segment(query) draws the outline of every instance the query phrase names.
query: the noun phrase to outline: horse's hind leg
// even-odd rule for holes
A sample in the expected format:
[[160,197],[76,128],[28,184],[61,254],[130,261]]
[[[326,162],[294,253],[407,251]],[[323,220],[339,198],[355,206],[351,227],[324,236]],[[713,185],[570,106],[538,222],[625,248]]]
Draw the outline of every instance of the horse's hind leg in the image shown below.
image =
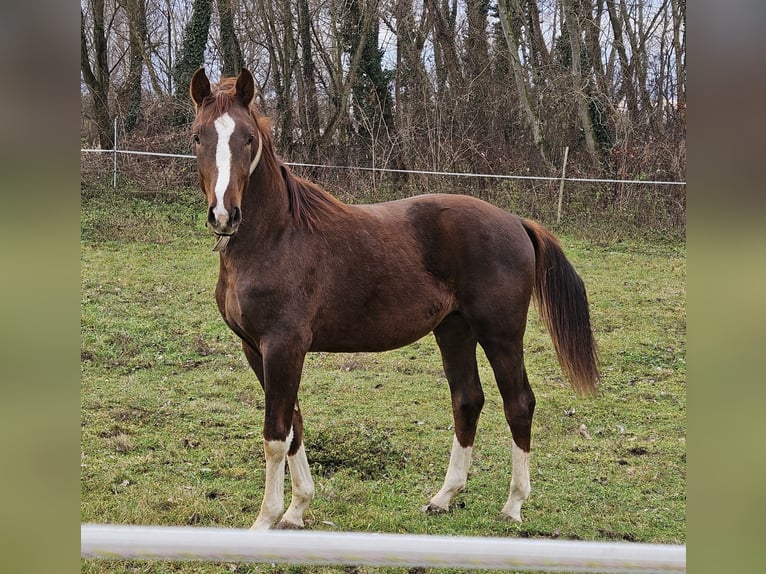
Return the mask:
[[501,517],[521,522],[521,506],[530,494],[529,464],[532,422],[535,405],[535,398],[529,383],[523,361],[523,328],[521,333],[503,340],[482,340],[481,344],[493,369],[498,387],[504,404],[504,413],[513,437],[512,454],[512,474],[509,496],[500,513]]
[[450,387],[455,431],[449,464],[443,485],[439,491],[422,510],[426,512],[436,513],[447,511],[454,495],[463,490],[466,484],[478,419],[484,403],[484,397],[480,382],[476,360],[476,350],[477,340],[472,330],[463,317],[457,314],[451,314],[434,331],[441,353],[444,370]]

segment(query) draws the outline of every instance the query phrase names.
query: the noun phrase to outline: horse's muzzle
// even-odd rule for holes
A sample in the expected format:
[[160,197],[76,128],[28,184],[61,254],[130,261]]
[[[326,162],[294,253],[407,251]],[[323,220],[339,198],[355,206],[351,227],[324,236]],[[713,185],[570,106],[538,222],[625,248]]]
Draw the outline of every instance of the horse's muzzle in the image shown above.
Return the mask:
[[233,206],[230,211],[231,212],[216,210],[211,206],[208,211],[208,224],[212,231],[219,235],[230,235],[235,233],[241,221],[241,212],[239,207]]

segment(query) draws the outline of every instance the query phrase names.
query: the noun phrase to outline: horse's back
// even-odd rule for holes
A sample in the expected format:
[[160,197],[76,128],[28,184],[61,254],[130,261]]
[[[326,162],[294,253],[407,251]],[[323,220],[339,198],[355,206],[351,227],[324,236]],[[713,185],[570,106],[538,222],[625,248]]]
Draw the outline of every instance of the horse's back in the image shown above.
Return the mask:
[[392,227],[401,227],[401,233],[413,236],[421,250],[422,260],[429,272],[457,286],[460,282],[477,283],[490,280],[507,281],[531,280],[534,274],[534,248],[520,217],[477,198],[463,195],[433,194],[413,197],[365,207],[368,213],[378,213],[381,218],[390,217]]
[[370,213],[382,212],[388,213],[390,217],[404,217],[410,225],[428,232],[437,231],[433,225],[447,226],[443,231],[454,231],[467,240],[474,235],[486,235],[483,239],[509,240],[518,243],[529,243],[523,227],[521,218],[483,200],[471,196],[456,194],[425,194],[383,203],[358,206]]

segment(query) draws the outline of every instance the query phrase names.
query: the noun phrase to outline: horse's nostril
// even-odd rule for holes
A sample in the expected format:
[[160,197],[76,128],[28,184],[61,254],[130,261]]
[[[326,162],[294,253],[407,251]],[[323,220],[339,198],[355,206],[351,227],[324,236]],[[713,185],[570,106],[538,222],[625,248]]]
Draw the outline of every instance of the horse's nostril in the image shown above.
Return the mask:
[[231,222],[232,225],[236,225],[240,222],[241,218],[241,212],[239,208],[235,206],[236,207],[232,207]]
[[211,205],[208,210],[208,223],[213,226],[217,224],[215,215],[214,214],[213,208]]

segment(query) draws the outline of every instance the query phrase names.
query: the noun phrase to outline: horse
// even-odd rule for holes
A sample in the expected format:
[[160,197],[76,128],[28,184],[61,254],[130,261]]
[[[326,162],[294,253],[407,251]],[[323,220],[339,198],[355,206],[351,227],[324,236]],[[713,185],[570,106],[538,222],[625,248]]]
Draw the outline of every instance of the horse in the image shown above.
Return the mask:
[[[252,74],[246,69],[213,85],[200,67],[189,84],[195,114],[192,129],[200,185],[207,201],[207,224],[217,238],[214,250],[219,252],[219,275],[214,297],[223,320],[240,339],[244,354],[262,387],[265,399],[263,431],[265,482],[262,503],[252,529],[304,528],[303,515],[316,492],[303,440],[304,425],[298,399],[303,363],[308,352],[381,352],[410,344],[433,331],[451,394],[454,433],[447,471],[441,488],[421,509],[428,513],[446,513],[454,496],[466,486],[477,424],[484,402],[476,358],[477,344],[482,346],[494,374],[512,437],[510,493],[499,515],[512,521],[522,521],[521,506],[530,494],[529,457],[535,399],[524,364],[523,338],[532,296],[551,337],[561,366],[572,386],[581,396],[597,392],[599,376],[598,360],[584,283],[566,257],[556,237],[541,225],[467,195],[427,194],[377,204],[357,205],[343,203],[314,183],[295,175],[274,151],[269,118],[260,114],[254,102],[255,86]],[[290,471],[292,501],[285,512],[285,459]]]

